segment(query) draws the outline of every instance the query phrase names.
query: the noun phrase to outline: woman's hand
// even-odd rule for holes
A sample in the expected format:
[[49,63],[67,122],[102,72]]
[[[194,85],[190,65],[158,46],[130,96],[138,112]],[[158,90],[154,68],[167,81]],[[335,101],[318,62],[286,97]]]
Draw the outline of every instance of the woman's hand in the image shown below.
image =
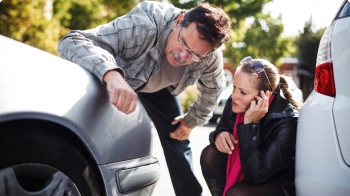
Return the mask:
[[247,124],[252,122],[256,122],[260,120],[268,111],[269,103],[269,98],[271,97],[272,93],[273,92],[267,91],[266,90],[266,94],[264,91],[260,91],[260,96],[257,95],[255,98],[257,100],[253,100],[249,109],[245,112],[244,119],[244,123]]
[[217,149],[221,152],[229,154],[231,154],[234,149],[234,144],[238,144],[238,140],[236,140],[232,134],[226,131],[223,131],[218,134],[215,140],[215,144]]

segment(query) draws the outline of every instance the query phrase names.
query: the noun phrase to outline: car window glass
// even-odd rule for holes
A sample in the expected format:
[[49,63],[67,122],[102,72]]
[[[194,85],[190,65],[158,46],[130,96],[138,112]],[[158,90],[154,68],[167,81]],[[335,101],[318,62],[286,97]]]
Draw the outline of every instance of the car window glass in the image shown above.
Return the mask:
[[347,1],[339,13],[337,17],[338,20],[338,18],[349,17],[350,15],[350,1]]

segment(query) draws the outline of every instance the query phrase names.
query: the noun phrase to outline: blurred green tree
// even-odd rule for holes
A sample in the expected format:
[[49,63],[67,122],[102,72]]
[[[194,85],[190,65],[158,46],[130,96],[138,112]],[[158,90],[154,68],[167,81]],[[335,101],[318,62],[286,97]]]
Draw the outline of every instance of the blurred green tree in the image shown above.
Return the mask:
[[[270,14],[263,14],[262,11],[263,7],[273,0],[239,0],[235,1],[223,0],[208,0],[205,1],[213,5],[220,6],[226,11],[231,19],[232,25],[232,29],[229,42],[225,46],[225,57],[235,66],[237,66],[240,60],[246,56],[258,57],[267,59],[278,66],[280,58],[286,56],[290,56],[294,50],[294,46],[291,44],[293,40],[290,38],[283,38],[282,35],[284,27],[281,20],[281,16],[277,18],[273,18]],[[186,9],[193,7],[203,1],[199,0],[191,0],[187,1],[177,0],[168,0],[173,4],[178,7]]]
[[281,36],[283,32],[283,25],[281,19],[281,17],[277,18],[272,18],[269,14],[257,13],[256,16],[247,19],[246,23],[242,23],[241,27],[233,32],[232,38],[226,46],[227,48],[225,55],[234,65],[238,65],[239,61],[246,56],[251,56],[254,58],[263,58],[268,60],[276,65],[279,65],[279,59],[284,56],[289,55],[290,48],[288,47],[291,40],[290,38],[284,38]]
[[[29,1],[31,0],[4,0],[0,5],[1,22],[0,33],[26,43],[50,52],[56,54],[56,48],[58,40],[71,29],[85,29],[92,28],[125,14],[142,0],[120,0],[116,1],[104,0],[73,0],[69,1],[61,0],[53,0],[53,9],[47,9],[47,0]],[[268,58],[273,62],[286,53],[286,49],[289,44],[287,39],[282,39],[280,36],[283,30],[283,25],[280,21],[280,18],[275,19],[270,16],[261,13],[264,5],[273,0],[240,0],[236,1],[220,0],[207,0],[207,2],[213,5],[221,6],[230,16],[232,23],[231,39],[226,45],[226,58],[235,65],[241,59],[247,55]],[[180,8],[188,9],[193,7],[198,4],[200,0],[185,1],[179,0],[169,0],[169,2]],[[46,17],[47,13],[52,16]]]
[[49,52],[53,54],[57,54],[56,48],[60,35],[60,26],[59,21],[51,18],[51,14],[50,9],[46,3],[46,0],[39,0],[35,1],[27,0],[5,0],[0,3],[0,34],[22,42],[38,48]]
[[324,32],[326,28],[322,28],[317,30],[314,30],[312,21],[311,17],[310,20],[305,23],[303,30],[303,32],[300,32],[299,36],[297,36],[295,43],[298,49],[297,55],[299,59],[300,63],[300,68],[308,71],[312,74],[314,74],[315,70],[315,66],[320,39],[321,39]]
[[[221,6],[226,12],[230,17],[232,20],[233,26],[232,24],[233,29],[237,29],[238,27],[236,24],[245,20],[245,18],[249,17],[250,16],[255,16],[256,14],[261,12],[265,4],[272,1],[273,0],[238,0],[234,1],[228,0],[207,0],[204,2],[208,2],[212,5]],[[203,2],[203,0],[190,0],[186,1],[180,0],[167,0],[175,6],[180,8],[189,9],[197,5],[198,3]]]
[[299,69],[300,87],[303,92],[304,100],[308,97],[311,92],[313,88],[314,77],[315,73],[316,61],[319,43],[326,28],[321,28],[315,31],[312,21],[312,16],[308,21],[306,21],[302,32],[296,37],[295,44],[297,48],[297,56],[299,60]]
[[57,55],[57,44],[60,38],[64,35],[71,29],[85,29],[92,28],[109,21],[116,17],[126,13],[140,1],[138,0],[131,1],[127,0],[110,1],[108,0],[91,0],[87,1],[81,0],[73,0],[69,1],[61,0],[53,0],[53,2],[46,0],[39,0],[35,1],[27,0],[3,0],[0,4],[0,34],[33,46]]
[[107,16],[106,7],[103,5],[102,0],[91,0],[87,1],[83,0],[73,0],[69,1],[61,0],[55,0],[53,4],[53,13],[54,17],[60,20],[62,26],[68,29],[75,29],[73,30],[81,29],[85,29],[92,28],[106,22],[106,14]]
[[55,0],[53,7],[54,7],[53,12],[54,16],[60,20],[62,26],[68,29],[77,30],[89,29],[108,22],[118,16],[124,15],[132,9],[140,0],[133,0],[135,1],[125,0],[112,1],[108,0],[91,0],[87,1],[83,0],[72,0],[67,2],[66,0]]
[[109,21],[119,16],[121,16],[127,13],[138,3],[142,1],[143,0],[120,0],[116,1],[106,0],[102,0],[104,5],[106,6],[106,10],[107,14],[106,15],[106,19]]
[[179,96],[179,97],[183,112],[186,113],[188,112],[190,106],[192,105],[196,98],[198,93],[198,91],[197,87],[193,85],[186,88]]

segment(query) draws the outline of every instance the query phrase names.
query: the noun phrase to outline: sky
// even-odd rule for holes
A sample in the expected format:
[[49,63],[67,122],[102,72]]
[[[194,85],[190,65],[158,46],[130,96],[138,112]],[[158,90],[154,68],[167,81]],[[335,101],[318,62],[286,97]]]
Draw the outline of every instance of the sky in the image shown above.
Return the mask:
[[282,17],[282,21],[284,25],[284,31],[283,36],[293,36],[297,35],[302,31],[306,21],[310,20],[310,16],[312,16],[312,23],[314,24],[314,28],[317,29],[328,26],[331,22],[339,8],[343,0],[274,0],[266,5],[263,10],[264,13],[270,12],[275,19],[280,13]]

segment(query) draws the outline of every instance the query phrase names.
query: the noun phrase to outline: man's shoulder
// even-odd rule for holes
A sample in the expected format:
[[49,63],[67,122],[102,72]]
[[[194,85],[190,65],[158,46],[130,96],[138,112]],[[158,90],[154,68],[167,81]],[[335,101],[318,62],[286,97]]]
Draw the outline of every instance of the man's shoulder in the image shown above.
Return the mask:
[[214,51],[207,57],[207,61],[205,61],[205,65],[208,65],[206,64],[212,65],[207,68],[214,66],[218,67],[216,66],[222,67],[223,65],[223,53],[221,48],[219,48]]
[[146,1],[138,3],[136,7],[137,7],[143,10],[144,11],[155,13],[160,13],[158,14],[167,13],[172,13],[176,14],[181,12],[182,10],[176,7],[169,3],[165,3],[154,1]]
[[138,4],[128,13],[128,15],[132,15],[140,17],[142,17],[142,20],[147,20],[151,21],[151,22],[161,26],[165,24],[165,25],[169,25],[170,22],[174,21],[177,17],[177,16],[181,14],[182,10],[173,6],[172,4],[152,1],[145,1]]

